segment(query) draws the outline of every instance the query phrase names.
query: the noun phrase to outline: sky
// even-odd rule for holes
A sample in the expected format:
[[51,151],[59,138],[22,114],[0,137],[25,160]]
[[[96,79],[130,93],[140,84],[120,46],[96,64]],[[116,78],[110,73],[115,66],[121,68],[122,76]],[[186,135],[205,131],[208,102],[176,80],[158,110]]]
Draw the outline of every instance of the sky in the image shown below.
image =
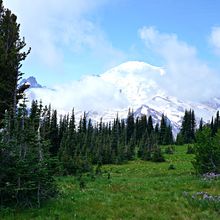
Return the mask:
[[[115,66],[130,60],[141,61],[164,68],[167,74],[164,80],[167,85],[172,84],[169,89],[175,94],[182,88],[187,87],[186,91],[181,94],[186,97],[193,93],[195,98],[199,97],[203,91],[206,97],[213,95],[213,91],[217,91],[220,85],[220,1],[216,0],[120,0],[39,0],[35,1],[25,0],[4,0],[4,5],[13,11],[18,17],[18,22],[22,24],[20,36],[24,36],[28,47],[32,48],[31,53],[23,63],[22,71],[25,72],[25,77],[32,75],[36,77],[40,84],[50,86],[64,84],[78,80],[87,75],[98,75]],[[208,89],[202,90],[205,82]]]

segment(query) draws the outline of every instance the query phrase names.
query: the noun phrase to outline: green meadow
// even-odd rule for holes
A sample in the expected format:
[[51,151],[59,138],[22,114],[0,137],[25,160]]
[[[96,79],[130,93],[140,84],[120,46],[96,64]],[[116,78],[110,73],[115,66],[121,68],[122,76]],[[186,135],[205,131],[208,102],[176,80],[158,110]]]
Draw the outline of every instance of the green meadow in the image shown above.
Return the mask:
[[[153,219],[157,220],[168,219],[183,220],[190,219],[209,220],[220,219],[220,209],[218,209],[218,204],[213,205],[198,199],[192,201],[191,196],[197,192],[206,192],[210,195],[220,195],[220,180],[205,180],[201,177],[195,175],[193,167],[191,163],[193,159],[193,155],[186,154],[186,146],[176,146],[174,154],[165,154],[166,162],[160,163],[156,163],[136,160],[123,165],[112,165],[102,166],[102,173],[94,178],[87,174],[82,177],[85,186],[80,188],[79,180],[75,177],[58,177],[57,182],[59,190],[59,195],[54,199],[49,201],[39,209],[28,209],[24,210],[18,209],[2,209],[0,215],[0,219],[7,219],[26,220],[35,219],[40,220],[79,219],[102,219],[100,220],[109,219],[115,220],[120,219]],[[172,165],[176,169],[167,169]],[[186,191],[189,196],[184,196]]]

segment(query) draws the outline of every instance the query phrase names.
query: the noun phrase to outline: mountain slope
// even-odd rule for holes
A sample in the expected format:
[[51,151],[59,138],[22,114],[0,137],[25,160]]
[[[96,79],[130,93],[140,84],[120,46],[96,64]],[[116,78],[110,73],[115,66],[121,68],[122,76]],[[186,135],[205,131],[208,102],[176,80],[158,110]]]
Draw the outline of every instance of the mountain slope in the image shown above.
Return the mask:
[[101,117],[105,121],[111,121],[118,114],[120,118],[126,118],[128,109],[129,108],[133,109],[135,116],[137,117],[143,114],[152,115],[154,122],[159,122],[162,114],[165,114],[170,121],[175,134],[178,132],[185,109],[194,109],[197,121],[202,117],[205,122],[208,122],[215,113],[220,104],[219,99],[212,99],[212,102],[208,102],[198,103],[185,100],[180,100],[176,97],[170,96],[163,86],[164,75],[166,74],[163,68],[153,66],[144,62],[130,61],[115,67],[98,76],[86,76],[79,81],[51,89],[40,86],[36,86],[38,83],[33,80],[29,83],[34,85],[26,92],[30,99],[41,99],[44,104],[52,104],[53,108],[56,108],[60,114],[63,114],[71,111],[72,107],[75,107],[76,117],[79,118],[83,111],[87,112],[88,117],[90,117],[95,121],[99,121]]

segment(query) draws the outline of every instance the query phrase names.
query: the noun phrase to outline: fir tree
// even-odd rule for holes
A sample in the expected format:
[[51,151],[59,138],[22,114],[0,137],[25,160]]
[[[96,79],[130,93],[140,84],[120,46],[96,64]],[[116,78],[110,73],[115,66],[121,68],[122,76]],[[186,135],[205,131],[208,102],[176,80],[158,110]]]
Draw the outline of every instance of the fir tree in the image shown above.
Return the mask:
[[59,142],[58,127],[57,116],[57,112],[55,109],[52,114],[50,124],[50,128],[49,139],[51,144],[50,153],[54,156],[56,156],[59,150]]
[[126,143],[128,144],[134,133],[135,126],[134,121],[134,116],[133,111],[131,112],[129,108],[129,110],[127,120],[127,130]]
[[177,141],[180,144],[184,144],[193,143],[195,140],[195,129],[196,125],[194,111],[192,110],[188,111],[186,110],[184,115],[182,123],[180,132],[178,136]]
[[154,130],[152,117],[151,114],[148,118],[147,125],[148,134],[150,135]]
[[26,57],[30,53],[30,48],[28,52],[23,52],[24,47],[25,49],[26,44],[24,40],[25,39],[21,40],[19,33],[20,29],[20,25],[17,22],[17,17],[9,9],[5,9],[1,0],[0,3],[0,72],[1,70],[0,79],[0,124],[4,116],[5,110],[8,110],[13,115],[15,115],[17,102],[18,102],[17,97],[17,88],[18,80],[21,78],[22,74],[20,71],[21,63]]
[[[19,206],[30,207],[35,205],[40,206],[42,201],[54,195],[55,191],[55,187],[54,182],[50,168],[51,163],[48,152],[49,147],[47,141],[43,139],[41,135],[42,117],[43,117],[40,104],[35,111],[40,113],[31,118],[28,116],[24,102],[19,108],[17,113],[11,120],[10,115],[6,114],[4,130],[1,138],[1,142],[0,158],[6,158],[0,161],[0,167],[4,168],[1,172],[0,178],[1,200],[2,205],[15,205]],[[9,124],[13,122],[14,126],[12,128]],[[35,127],[38,120],[38,128]]]
[[202,131],[203,127],[203,119],[201,117],[199,125],[199,131]]
[[203,130],[198,132],[196,138],[197,142],[195,145],[195,160],[193,163],[194,167],[198,173],[202,174],[207,172],[220,173],[220,149],[219,145],[220,137],[220,132],[218,131],[216,135],[212,137],[211,129],[209,127],[205,127],[202,129]]

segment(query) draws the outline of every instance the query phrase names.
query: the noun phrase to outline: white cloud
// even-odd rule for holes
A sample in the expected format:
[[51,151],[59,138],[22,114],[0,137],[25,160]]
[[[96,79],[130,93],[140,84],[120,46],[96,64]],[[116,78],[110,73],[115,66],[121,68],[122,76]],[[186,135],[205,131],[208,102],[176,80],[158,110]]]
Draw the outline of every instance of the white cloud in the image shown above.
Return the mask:
[[128,101],[126,97],[119,91],[113,83],[108,82],[97,76],[85,76],[82,80],[73,82],[65,85],[56,86],[53,90],[45,88],[43,89],[37,89],[39,88],[29,90],[30,94],[28,96],[31,100],[36,99],[41,99],[44,105],[52,104],[53,108],[58,110],[60,114],[70,112],[73,106],[76,110],[89,111],[93,110],[98,112],[102,113],[107,110],[114,109],[120,109],[128,107]]
[[174,95],[184,98],[196,100],[203,100],[213,96],[220,95],[216,94],[219,89],[220,84],[220,80],[215,71],[210,68],[205,62],[201,61],[198,57],[196,48],[179,39],[177,35],[175,34],[160,33],[156,28],[152,27],[144,27],[138,31],[141,38],[145,43],[146,47],[161,57],[164,62],[164,67],[167,73],[163,83],[166,88]]
[[60,1],[54,0],[39,0],[35,1],[25,0],[5,0],[5,6],[11,9],[18,17],[19,21],[21,24],[21,34],[25,36],[27,44],[33,48],[29,58],[35,64],[41,65],[43,63],[46,68],[51,68],[54,70],[62,70],[66,61],[67,56],[75,55],[75,54],[79,55],[83,53],[90,54],[104,63],[111,62],[115,60],[124,60],[124,54],[112,46],[102,31],[100,26],[95,22],[88,18],[92,14],[97,10],[98,10],[109,2],[109,0],[64,0]]
[[215,51],[219,56],[220,54],[220,27],[213,27],[210,35],[209,40],[210,43],[213,47]]

